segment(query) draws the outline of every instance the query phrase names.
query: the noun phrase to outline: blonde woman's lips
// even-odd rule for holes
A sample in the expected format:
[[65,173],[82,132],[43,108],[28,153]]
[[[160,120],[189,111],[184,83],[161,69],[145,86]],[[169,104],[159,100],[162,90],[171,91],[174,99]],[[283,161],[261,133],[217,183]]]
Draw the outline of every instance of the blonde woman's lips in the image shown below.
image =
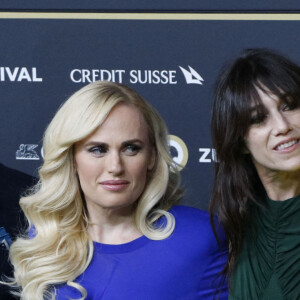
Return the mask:
[[111,191],[121,191],[125,189],[129,186],[129,181],[125,180],[106,180],[108,181],[104,181],[100,182],[100,185],[105,189]]

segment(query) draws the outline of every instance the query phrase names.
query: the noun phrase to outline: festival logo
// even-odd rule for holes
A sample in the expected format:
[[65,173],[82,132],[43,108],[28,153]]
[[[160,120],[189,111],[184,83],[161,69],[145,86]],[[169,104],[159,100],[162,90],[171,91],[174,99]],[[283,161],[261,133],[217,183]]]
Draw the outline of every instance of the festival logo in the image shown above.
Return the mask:
[[169,135],[169,144],[171,156],[173,157],[173,160],[178,170],[180,171],[186,166],[188,159],[188,150],[186,145],[183,140],[178,137],[174,135]]
[[42,82],[44,78],[38,77],[37,71],[37,68],[16,67],[15,68],[5,67],[0,67],[0,82],[8,81],[13,82],[19,82],[23,81],[32,82]]

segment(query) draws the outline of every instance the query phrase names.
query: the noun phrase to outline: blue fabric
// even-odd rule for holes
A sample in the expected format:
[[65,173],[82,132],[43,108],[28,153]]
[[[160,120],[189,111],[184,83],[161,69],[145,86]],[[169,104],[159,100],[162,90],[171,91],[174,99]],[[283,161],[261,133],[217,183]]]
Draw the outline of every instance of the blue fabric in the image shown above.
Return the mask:
[[[213,234],[210,225],[208,213],[194,208],[182,206],[175,206],[170,211],[176,219],[176,228],[169,238],[158,241],[150,240],[143,236],[129,243],[118,245],[109,245],[94,242],[95,249],[93,258],[87,270],[75,280],[88,291],[88,299],[118,300],[122,299],[131,300],[172,300],[213,299],[220,278],[216,276],[223,268],[227,258],[227,251],[220,251]],[[58,286],[56,299],[80,298],[80,293],[75,289],[67,285]],[[227,288],[225,283],[221,288],[220,299],[227,299]],[[221,241],[225,244],[225,236],[221,231]]]

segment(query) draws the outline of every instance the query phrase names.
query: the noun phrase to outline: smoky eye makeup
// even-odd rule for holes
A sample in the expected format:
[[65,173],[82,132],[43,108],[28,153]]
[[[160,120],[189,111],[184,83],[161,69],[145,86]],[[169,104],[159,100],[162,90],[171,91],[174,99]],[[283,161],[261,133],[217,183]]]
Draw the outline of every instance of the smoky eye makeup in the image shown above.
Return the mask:
[[93,144],[95,145],[91,145],[87,146],[87,151],[95,155],[100,156],[104,154],[108,151],[108,146],[105,144]]
[[[121,144],[119,150],[121,153],[125,153],[127,155],[132,156],[137,154],[144,148],[144,144],[143,141],[137,140],[129,140],[131,141],[126,141]],[[104,143],[91,142],[86,145],[85,146],[86,151],[91,154],[97,156],[102,156],[109,152],[109,145],[105,143]]]
[[143,145],[139,142],[125,142],[124,144],[123,142],[122,152],[124,152],[128,155],[136,155],[138,153],[143,149]]

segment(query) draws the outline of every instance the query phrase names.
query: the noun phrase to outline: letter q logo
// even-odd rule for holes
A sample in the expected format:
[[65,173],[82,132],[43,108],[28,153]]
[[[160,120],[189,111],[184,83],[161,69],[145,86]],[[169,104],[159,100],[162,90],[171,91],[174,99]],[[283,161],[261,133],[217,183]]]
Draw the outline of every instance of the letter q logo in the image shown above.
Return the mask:
[[180,172],[186,165],[188,160],[188,150],[185,143],[184,144],[183,140],[178,137],[173,135],[169,135],[168,138],[169,138],[169,142],[170,152],[174,162],[175,162],[177,168]]

